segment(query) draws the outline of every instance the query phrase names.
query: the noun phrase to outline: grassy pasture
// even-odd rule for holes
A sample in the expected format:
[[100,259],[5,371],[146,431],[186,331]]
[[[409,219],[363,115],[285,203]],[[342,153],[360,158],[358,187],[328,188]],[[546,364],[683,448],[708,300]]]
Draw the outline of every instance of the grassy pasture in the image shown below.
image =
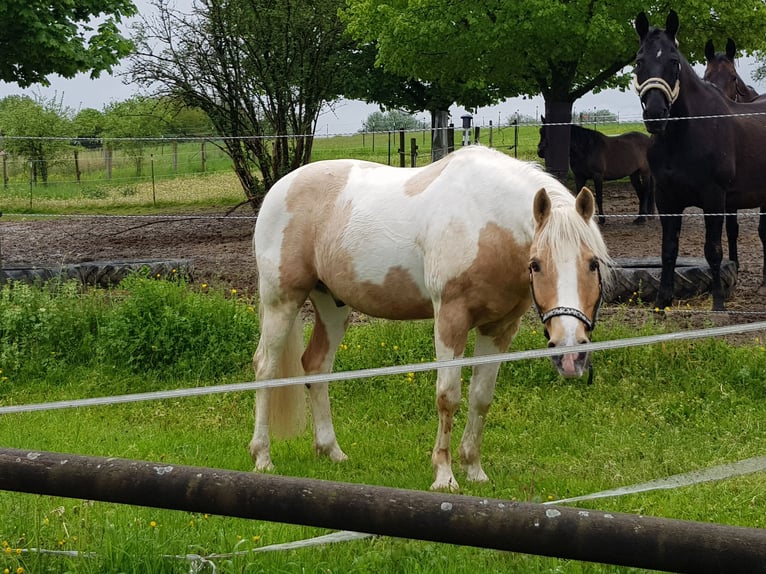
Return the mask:
[[[634,484],[763,454],[766,416],[766,346],[755,336],[736,345],[715,339],[600,352],[595,358],[595,382],[560,379],[546,359],[504,364],[485,434],[483,453],[489,484],[469,484],[459,469],[455,471],[464,494],[536,502],[549,501]],[[114,291],[82,291],[72,284],[46,289],[15,285],[0,290],[0,387],[5,405],[253,380],[250,359],[258,333],[255,300],[198,286],[136,278]],[[5,492],[0,499],[0,540],[5,548],[0,567],[28,572],[190,572],[189,562],[171,556],[225,554],[214,560],[219,572],[466,572],[478,568],[488,572],[626,572],[630,569],[423,542],[381,538],[285,552],[253,553],[253,549],[326,533],[322,529]],[[5,446],[250,471],[251,465],[246,448],[252,429],[252,396],[248,392],[205,397],[1,416],[0,431]],[[313,456],[310,434],[273,444],[278,474],[424,490],[431,483],[430,452],[436,430],[433,371],[333,384],[331,389],[338,439],[351,460],[339,465]],[[766,484],[761,473],[711,483],[581,503],[578,507],[765,528],[763,513]],[[337,355],[337,371],[433,360],[431,322],[397,323],[367,319],[352,326]],[[678,330],[672,321],[638,320],[617,308],[606,315],[596,331],[596,341]],[[528,315],[513,349],[539,348],[546,344],[533,313]],[[79,552],[75,555],[39,555],[34,548]],[[465,404],[456,421],[456,441],[464,423]]]
[[[21,212],[64,213],[74,211],[81,213],[127,211],[138,209],[168,209],[172,203],[193,204],[219,200],[234,205],[245,198],[230,162],[221,149],[210,143],[205,144],[203,161],[202,141],[180,142],[175,148],[170,142],[151,142],[142,148],[138,156],[132,156],[121,150],[115,150],[112,160],[111,175],[107,174],[104,150],[78,150],[78,159],[81,178],[77,181],[73,156],[60,158],[49,165],[50,176],[47,184],[31,182],[28,162],[9,159],[6,164],[8,182],[0,191],[0,206],[5,213]],[[399,166],[399,133],[359,134],[316,137],[313,149],[312,161],[350,157]],[[539,161],[536,152],[539,135],[537,126],[521,125],[518,129],[518,149],[512,149],[516,142],[515,127],[481,128],[479,141],[525,160]],[[415,140],[418,149],[417,166],[430,163],[431,144],[429,131],[422,130],[405,133],[405,165],[411,165],[411,140]],[[598,130],[611,135],[642,128],[639,124],[614,124],[597,125]],[[456,145],[460,145],[463,133],[458,130],[455,135]],[[137,167],[140,158],[140,174]]]
[[[734,344],[721,340],[682,342],[598,353],[594,383],[561,380],[547,360],[504,364],[485,433],[483,461],[491,482],[471,485],[456,467],[463,494],[539,502],[591,493],[762,455],[766,436],[766,346],[755,336]],[[43,289],[17,285],[0,288],[0,404],[17,404],[245,381],[253,378],[250,360],[258,334],[255,299],[187,284],[137,278],[112,291],[83,290],[72,284]],[[514,572],[621,573],[631,569],[406,540],[380,538],[285,552],[253,553],[258,548],[324,534],[322,529],[6,492],[0,498],[0,569],[12,572],[191,572],[189,561],[174,556],[218,554],[216,572],[276,572],[283,573]],[[0,432],[5,446],[250,471],[252,467],[246,447],[252,431],[252,395],[243,393],[0,417]],[[435,435],[434,372],[332,384],[333,405],[339,441],[351,459],[340,466],[312,455],[310,434],[273,445],[278,474],[424,490],[431,482],[430,453]],[[134,164],[92,183],[39,186],[32,189],[34,210],[50,213],[149,213],[217,209],[237,204],[244,196],[229,167],[205,172],[156,170],[154,183],[148,178],[135,176]],[[763,528],[766,485],[762,473],[676,489],[577,503],[580,507]],[[431,322],[401,323],[362,321],[352,327],[338,352],[337,371],[433,360]],[[617,307],[602,316],[595,340],[608,340],[678,330],[671,317],[664,323]],[[387,136],[357,135],[317,139],[314,158],[359,157],[387,163]],[[513,349],[539,348],[546,344],[533,313],[529,313]],[[18,192],[0,191],[0,202],[5,213],[28,211],[30,185],[22,181]],[[523,126],[519,133],[519,158],[536,159],[537,127]],[[507,151],[514,139],[509,127],[493,133],[493,144]],[[421,161],[431,149],[427,134],[417,133]],[[455,448],[464,423],[465,403],[456,421]],[[78,553],[39,555],[34,548]],[[634,129],[638,126],[598,126],[605,131]],[[488,130],[482,130],[482,143],[488,143]]]

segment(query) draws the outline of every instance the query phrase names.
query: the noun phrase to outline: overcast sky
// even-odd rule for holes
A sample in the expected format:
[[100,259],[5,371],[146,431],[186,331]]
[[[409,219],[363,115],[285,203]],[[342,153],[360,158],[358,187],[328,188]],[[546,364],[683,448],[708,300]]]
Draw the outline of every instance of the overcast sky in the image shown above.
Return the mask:
[[[54,97],[68,107],[75,111],[85,108],[103,109],[106,104],[127,99],[138,92],[137,86],[124,84],[121,78],[104,74],[98,80],[91,80],[88,74],[80,74],[71,80],[54,76],[50,77],[51,86],[45,88],[38,86],[23,90],[14,84],[0,83],[0,98],[14,94],[39,95],[46,98]],[[341,101],[322,113],[317,126],[317,133],[322,135],[352,133],[359,130],[368,116],[379,109],[376,105],[353,101]],[[637,95],[632,91],[607,90],[597,95],[588,94],[574,103],[575,112],[607,109],[616,114],[621,121],[641,121],[641,109]],[[516,113],[537,118],[545,111],[542,97],[509,99],[498,105],[479,109],[474,113],[474,124],[485,126],[491,121],[495,125],[507,123],[509,117]],[[751,59],[743,58],[738,61],[739,74],[759,92],[766,92],[766,87],[753,81],[750,74],[754,67]],[[454,107],[451,111],[453,123],[460,125],[460,116],[466,113],[465,109]],[[148,0],[134,0],[141,13],[151,10]],[[176,0],[176,6],[190,5],[190,0]],[[422,120],[431,121],[425,112],[417,115]],[[705,67],[696,66],[697,71],[701,74]],[[118,73],[123,68],[118,68],[114,71]]]

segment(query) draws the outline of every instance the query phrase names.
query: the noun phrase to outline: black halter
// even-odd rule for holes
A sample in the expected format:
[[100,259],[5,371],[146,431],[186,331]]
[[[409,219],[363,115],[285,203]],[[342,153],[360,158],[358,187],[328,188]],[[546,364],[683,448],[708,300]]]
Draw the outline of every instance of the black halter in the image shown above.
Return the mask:
[[542,311],[535,296],[533,276],[533,272],[530,266],[530,289],[533,305],[544,326],[544,332],[546,339],[550,338],[547,328],[545,325],[551,318],[559,316],[570,316],[576,318],[584,324],[589,335],[595,327],[597,321],[598,315],[603,299],[603,288],[600,267],[598,271],[599,296],[594,308],[591,319],[582,311],[574,307],[562,306],[555,307],[545,312]]

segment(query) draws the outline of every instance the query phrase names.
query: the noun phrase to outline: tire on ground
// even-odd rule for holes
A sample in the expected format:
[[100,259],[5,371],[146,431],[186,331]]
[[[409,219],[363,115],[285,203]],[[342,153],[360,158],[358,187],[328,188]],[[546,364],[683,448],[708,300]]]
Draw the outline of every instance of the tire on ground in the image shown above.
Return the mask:
[[[639,300],[650,303],[654,301],[660,284],[661,266],[661,258],[615,258],[613,284],[604,298],[610,302],[622,302]],[[694,258],[678,257],[674,278],[674,299],[688,299],[710,292],[712,281],[710,269],[704,258]],[[732,261],[724,260],[721,265],[721,278],[726,298],[732,292],[737,280],[736,266]]]
[[193,266],[190,260],[184,259],[144,259],[140,260],[116,260],[92,261],[56,266],[7,265],[0,268],[0,282],[11,281],[18,281],[32,284],[43,283],[55,278],[63,280],[78,280],[84,284],[105,287],[114,286],[132,273],[141,272],[150,277],[167,279],[172,278],[183,278],[190,281],[193,274]]

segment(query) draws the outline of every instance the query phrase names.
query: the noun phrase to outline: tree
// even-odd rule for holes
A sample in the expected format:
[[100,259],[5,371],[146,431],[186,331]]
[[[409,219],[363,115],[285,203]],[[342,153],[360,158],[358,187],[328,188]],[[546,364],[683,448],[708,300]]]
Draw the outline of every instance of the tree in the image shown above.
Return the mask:
[[27,96],[10,96],[0,100],[0,130],[4,152],[26,159],[31,163],[31,180],[36,183],[40,180],[47,184],[49,163],[63,154],[67,149],[71,149],[69,140],[71,120],[69,118],[71,111],[54,99],[33,99]]
[[469,108],[488,105],[497,101],[497,95],[491,90],[483,89],[463,80],[454,78],[444,81],[438,79],[425,82],[391,71],[385,64],[376,63],[377,51],[377,42],[362,42],[356,47],[355,56],[350,63],[351,71],[344,85],[344,96],[349,99],[359,99],[380,104],[383,109],[405,110],[411,113],[426,111],[431,114],[432,143],[432,161],[436,161],[448,153],[449,108],[454,102]]
[[[73,77],[76,73],[90,71],[92,77],[98,77],[101,71],[111,72],[113,66],[123,57],[131,52],[133,44],[120,34],[117,26],[122,18],[134,15],[137,11],[132,0],[103,0],[96,2],[92,0],[4,0],[0,5],[0,47],[0,80],[26,87],[36,83],[48,85],[47,75],[56,73],[65,77]],[[92,24],[97,17],[100,23]]]
[[[547,121],[557,124],[546,161],[547,168],[561,177],[568,171],[569,124],[574,101],[587,93],[609,88],[628,88],[638,41],[633,25],[634,16],[647,8],[644,0],[607,1],[603,0],[477,0],[471,3],[448,0],[413,0],[395,3],[390,0],[349,0],[346,14],[352,35],[362,41],[375,41],[378,48],[377,62],[393,72],[422,81],[449,81],[461,78],[475,88],[496,91],[502,98],[543,94]],[[766,48],[766,4],[760,0],[743,0],[737,3],[715,0],[702,4],[695,0],[678,0],[673,7],[681,16],[681,45],[691,62],[702,61],[705,41],[710,38],[719,43],[732,36],[745,51],[758,51]],[[662,7],[650,12],[650,19],[663,23],[668,9]]]
[[151,20],[144,18],[136,37],[138,50],[131,60],[129,75],[135,82],[153,89],[155,94],[167,95],[205,112],[218,133],[225,138],[223,146],[230,157],[248,200],[256,209],[263,195],[277,179],[310,160],[313,137],[321,106],[338,98],[348,71],[347,60],[352,57],[351,44],[337,13],[346,0],[318,0],[308,3],[297,0],[195,0],[191,14],[169,8],[162,0],[154,0],[159,15]]
[[123,149],[135,162],[137,176],[141,176],[144,156],[146,146],[153,140],[162,136],[168,124],[168,110],[161,100],[140,96],[135,96],[121,102],[115,102],[105,107],[102,134],[110,147]]
[[365,122],[365,131],[372,132],[380,132],[398,130],[412,130],[420,128],[421,124],[413,115],[397,110],[391,110],[384,113],[379,111],[374,112],[370,114]]
[[85,147],[94,149],[101,147],[101,137],[104,127],[105,118],[103,113],[93,108],[84,108],[77,112],[72,121],[73,132],[76,137],[77,144]]

